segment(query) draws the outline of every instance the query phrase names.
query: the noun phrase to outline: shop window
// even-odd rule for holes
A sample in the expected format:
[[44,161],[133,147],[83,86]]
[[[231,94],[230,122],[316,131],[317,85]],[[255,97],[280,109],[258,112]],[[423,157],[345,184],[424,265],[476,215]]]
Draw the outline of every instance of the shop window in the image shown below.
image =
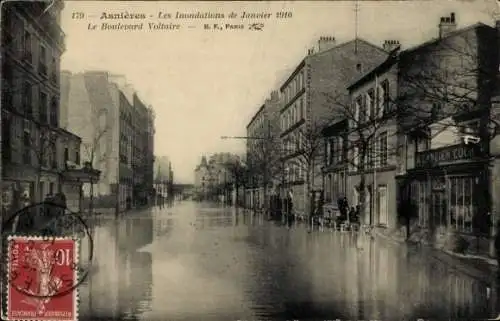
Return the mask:
[[450,183],[450,223],[451,227],[458,231],[467,232],[472,232],[472,219],[477,209],[473,201],[474,177],[453,177],[449,179]]

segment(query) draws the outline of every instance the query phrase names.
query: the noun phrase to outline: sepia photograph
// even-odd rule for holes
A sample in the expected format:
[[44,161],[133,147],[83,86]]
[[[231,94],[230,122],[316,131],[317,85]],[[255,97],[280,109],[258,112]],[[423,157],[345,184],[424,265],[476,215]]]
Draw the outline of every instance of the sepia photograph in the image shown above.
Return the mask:
[[193,320],[319,320],[500,320],[500,4],[499,0],[187,1],[2,0],[0,5],[1,207],[1,318],[8,321]]

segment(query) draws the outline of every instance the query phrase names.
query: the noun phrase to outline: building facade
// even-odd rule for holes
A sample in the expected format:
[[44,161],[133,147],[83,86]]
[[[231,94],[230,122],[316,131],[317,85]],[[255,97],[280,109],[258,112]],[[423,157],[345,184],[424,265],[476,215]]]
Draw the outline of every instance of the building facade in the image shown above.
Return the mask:
[[[42,201],[49,195],[64,192],[70,209],[79,210],[81,184],[72,175],[81,170],[79,148],[81,139],[60,126],[60,58],[65,49],[65,36],[60,27],[60,15],[64,5],[62,1],[56,1],[52,4],[40,2],[26,3],[11,2],[2,6],[2,49],[3,53],[2,78],[2,183],[3,216],[28,204]],[[73,164],[70,171],[67,163]]]
[[208,191],[209,191],[211,187],[210,176],[210,171],[206,157],[202,156],[200,163],[194,170],[195,181],[194,186],[196,198],[202,200],[206,199],[208,195]]
[[98,183],[85,185],[84,194],[88,200],[92,193],[96,207],[116,208],[121,211],[134,204],[142,204],[149,201],[153,188],[153,157],[154,114],[151,108],[146,106],[139,98],[132,86],[128,84],[123,76],[113,75],[103,71],[90,71],[74,74],[64,71],[62,75],[62,104],[65,108],[65,122],[68,129],[77,134],[82,138],[81,156],[83,160],[92,164],[92,168],[100,170],[102,174]]
[[245,205],[250,208],[261,208],[272,191],[274,187],[279,185],[283,179],[283,169],[281,157],[281,148],[279,139],[280,129],[280,97],[278,91],[273,91],[270,96],[251,119],[247,126],[247,145],[246,156],[249,176],[248,185],[245,191]]
[[[497,105],[494,98],[498,91],[498,25],[494,28],[480,23],[462,29],[456,30],[455,14],[440,19],[438,38],[402,52],[399,59],[399,91],[406,111],[400,114],[399,142],[404,147],[400,152],[401,165],[398,180],[400,202],[409,202],[415,206],[414,220],[417,226],[435,232],[444,230],[457,232],[465,236],[491,236],[495,234],[494,227],[498,217],[499,204],[495,197],[499,190],[495,182],[499,167],[497,156],[499,152],[496,123]],[[430,96],[428,90],[417,90],[426,84],[426,88],[436,88],[436,83],[440,83],[437,93],[446,93]],[[415,77],[418,68],[426,77]]]
[[235,201],[237,196],[234,194],[236,181],[239,178],[234,174],[239,171],[241,164],[241,160],[239,156],[231,153],[215,153],[210,156],[208,160],[204,155],[202,158],[200,164],[196,167],[194,172],[195,178],[195,187],[196,198],[200,200],[210,200],[231,203]]
[[[398,164],[397,152],[398,148],[397,96],[398,70],[396,63],[398,48],[391,48],[391,44],[399,44],[394,40],[387,40],[384,45],[385,50],[392,52],[385,61],[352,83],[348,88],[353,109],[352,117],[348,121],[349,130],[347,152],[347,184],[344,185],[348,199],[352,205],[359,205],[362,201],[360,220],[366,224],[387,227],[396,227],[396,179]],[[364,189],[364,194],[361,198],[362,189]]]
[[295,212],[308,215],[310,193],[314,191],[322,191],[323,187],[322,171],[324,155],[322,130],[332,123],[342,119],[331,106],[338,105],[348,106],[349,102],[347,98],[348,94],[346,89],[349,84],[364,71],[369,70],[388,56],[386,51],[361,39],[357,39],[337,45],[334,37],[321,37],[316,48],[310,49],[308,54],[298,65],[281,87],[280,91],[282,96],[281,119],[281,135],[284,167],[286,178],[282,188],[293,192]]

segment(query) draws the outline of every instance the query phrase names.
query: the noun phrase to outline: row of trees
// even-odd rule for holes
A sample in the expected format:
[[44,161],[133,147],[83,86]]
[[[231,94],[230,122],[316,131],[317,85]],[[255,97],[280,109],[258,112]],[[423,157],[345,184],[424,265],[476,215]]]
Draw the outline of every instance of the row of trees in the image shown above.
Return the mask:
[[381,151],[372,148],[380,132],[389,126],[394,129],[390,133],[389,141],[398,142],[389,145],[383,153],[390,157],[395,155],[400,166],[405,166],[407,140],[419,136],[428,143],[446,131],[464,131],[470,128],[462,122],[468,119],[479,119],[478,129],[470,134],[477,138],[475,142],[484,156],[488,155],[490,143],[497,135],[499,123],[498,117],[490,101],[498,89],[496,48],[483,45],[489,41],[496,41],[495,30],[486,26],[478,32],[465,32],[448,39],[444,39],[415,50],[399,52],[399,47],[387,57],[385,70],[394,80],[390,85],[397,88],[390,91],[391,95],[380,95],[377,86],[371,110],[360,108],[347,90],[343,88],[335,92],[317,92],[311,91],[311,95],[323,96],[322,115],[330,115],[319,118],[310,117],[297,133],[295,140],[290,144],[285,144],[277,137],[251,138],[254,152],[249,155],[246,165],[232,169],[240,172],[244,184],[264,187],[266,198],[271,182],[284,182],[287,167],[294,164],[303,174],[309,195],[325,161],[325,144],[324,127],[347,119],[348,127],[339,136],[345,137],[345,143],[331,153],[341,153],[345,165],[355,167],[360,175],[359,192],[359,204],[363,213],[366,200],[367,167],[381,157]]

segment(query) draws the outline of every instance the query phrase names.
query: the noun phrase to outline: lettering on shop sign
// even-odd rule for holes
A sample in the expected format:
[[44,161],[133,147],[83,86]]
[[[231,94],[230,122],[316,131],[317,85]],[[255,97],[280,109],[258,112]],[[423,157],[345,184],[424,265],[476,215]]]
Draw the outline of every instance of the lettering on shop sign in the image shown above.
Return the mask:
[[459,145],[455,145],[428,151],[420,152],[416,152],[416,167],[428,167],[440,165],[444,163],[450,163],[458,161],[470,160],[477,156],[477,150],[474,145],[468,145],[463,144]]

